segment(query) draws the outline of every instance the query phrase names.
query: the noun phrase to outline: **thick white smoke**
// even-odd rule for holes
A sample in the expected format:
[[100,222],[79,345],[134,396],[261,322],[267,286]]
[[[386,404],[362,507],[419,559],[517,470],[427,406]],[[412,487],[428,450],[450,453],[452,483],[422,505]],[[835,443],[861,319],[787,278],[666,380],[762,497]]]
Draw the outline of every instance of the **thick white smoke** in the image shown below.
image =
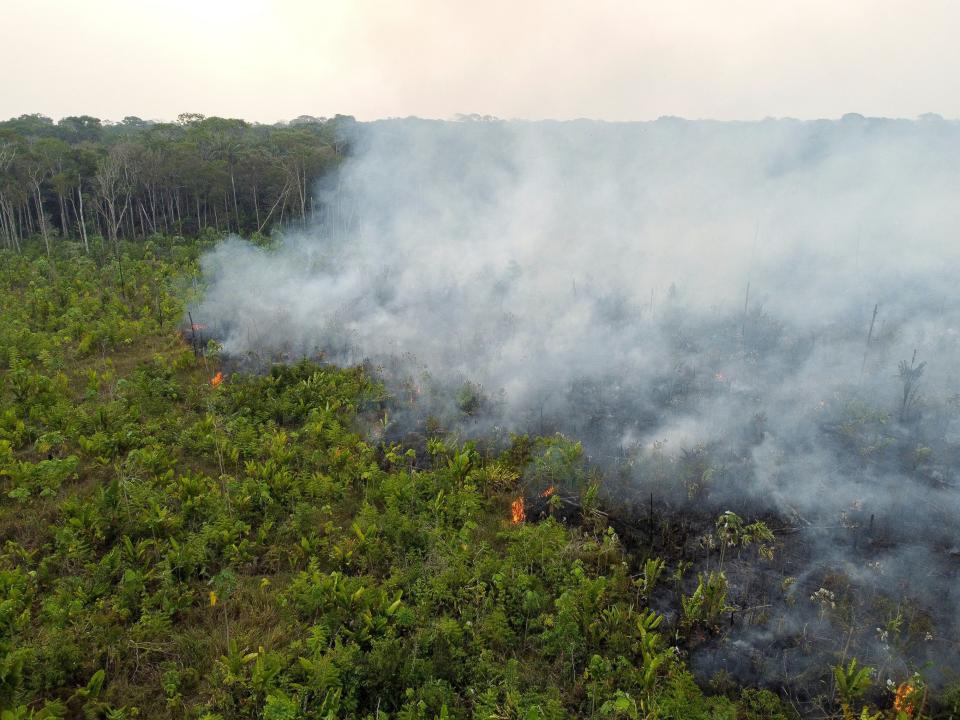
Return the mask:
[[326,218],[309,232],[288,234],[280,251],[267,251],[228,242],[204,260],[210,286],[204,311],[226,327],[225,349],[238,354],[286,346],[295,352],[347,347],[362,357],[409,351],[436,371],[460,365],[477,379],[514,391],[507,397],[519,405],[542,378],[571,377],[621,365],[656,363],[658,351],[642,326],[658,316],[673,286],[686,307],[702,312],[741,308],[749,280],[753,305],[811,331],[833,322],[865,329],[875,301],[895,310],[925,303],[944,308],[952,287],[945,269],[958,260],[960,130],[954,124],[853,120],[842,122],[695,123],[666,120],[648,124],[386,122],[365,126],[335,191],[324,193]]
[[[466,380],[481,385],[491,407],[464,429],[560,430],[583,439],[594,463],[617,468],[622,494],[656,492],[662,503],[775,514],[803,534],[804,557],[779,570],[818,585],[829,570],[876,588],[881,566],[887,583],[942,623],[928,648],[897,649],[899,663],[943,655],[956,633],[953,556],[959,543],[952,525],[960,511],[956,460],[960,459],[958,268],[960,249],[960,124],[933,118],[912,122],[854,118],[839,121],[735,123],[663,121],[633,124],[386,121],[361,126],[340,176],[317,189],[322,212],[308,231],[288,232],[276,248],[260,249],[235,238],[220,245],[202,260],[207,294],[193,316],[215,328],[227,353],[237,358],[316,356],[344,364],[368,359],[393,369],[394,377],[454,388],[431,409],[456,423],[455,388]],[[790,622],[744,629],[742,635],[756,647],[817,619],[805,588],[789,604]],[[696,452],[712,467],[711,480],[692,495],[682,468]],[[653,470],[665,452],[676,473]],[[904,379],[923,362],[928,363],[908,387]],[[863,653],[886,652],[863,638]]]

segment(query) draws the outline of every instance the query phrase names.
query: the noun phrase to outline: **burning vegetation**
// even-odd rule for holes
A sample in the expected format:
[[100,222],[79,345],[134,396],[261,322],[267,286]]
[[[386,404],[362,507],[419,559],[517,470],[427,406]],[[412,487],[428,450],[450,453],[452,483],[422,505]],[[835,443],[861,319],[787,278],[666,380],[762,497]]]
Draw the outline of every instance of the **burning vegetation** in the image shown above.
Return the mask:
[[[352,223],[292,235],[270,253],[233,241],[204,258],[209,293],[200,307],[229,356],[254,368],[267,366],[275,353],[315,355],[342,366],[367,361],[390,393],[390,423],[380,426],[383,442],[412,445],[414,469],[430,467],[427,437],[480,443],[492,456],[512,448],[511,432],[535,438],[520,468],[520,491],[506,487],[512,525],[553,521],[599,533],[610,531],[638,567],[647,558],[660,558],[674,577],[674,594],[653,590],[648,601],[679,634],[676,645],[703,684],[723,677],[779,689],[798,707],[827,709],[819,689],[837,657],[855,657],[897,683],[922,667],[930,684],[944,684],[958,664],[956,516],[960,418],[950,368],[960,353],[955,285],[945,270],[956,253],[942,179],[916,170],[914,158],[936,159],[956,128],[874,122],[714,126],[664,122],[613,129],[581,125],[471,127],[401,121],[372,131],[342,177],[338,200],[355,209]],[[891,203],[886,183],[906,177],[915,184]],[[696,193],[667,193],[663,188],[683,188],[690,176],[705,181]],[[453,156],[473,169],[466,176],[449,166]],[[883,167],[882,172],[851,176],[851,167]],[[925,239],[908,254],[907,236]],[[453,279],[444,268],[465,268]]]
[[[0,611],[0,703],[18,716],[118,717],[134,704],[140,717],[449,717],[872,718],[946,718],[956,710],[958,545],[956,532],[960,415],[952,373],[960,348],[950,262],[910,262],[867,221],[875,252],[848,257],[832,228],[851,231],[851,219],[818,188],[841,188],[830,131],[771,148],[767,127],[724,180],[810,241],[779,256],[750,218],[750,276],[724,263],[748,254],[724,219],[692,229],[676,218],[705,217],[672,194],[695,157],[724,158],[727,146],[696,147],[667,163],[634,137],[648,164],[619,170],[600,132],[586,147],[570,132],[567,155],[533,154],[519,135],[496,145],[517,153],[493,172],[472,138],[454,137],[439,148],[422,136],[413,155],[403,124],[388,157],[378,135],[345,172],[342,218],[264,251],[231,239],[204,258],[206,299],[183,314],[161,278],[175,275],[157,248],[122,245],[125,285],[112,266],[57,257],[56,275],[45,257],[8,255],[0,268],[0,294],[11,320],[0,325]],[[823,239],[786,197],[825,202]],[[889,129],[872,129],[857,146],[872,158],[878,136],[898,147]],[[921,208],[889,226],[938,228]],[[657,149],[683,141],[684,130],[656,125]],[[868,205],[879,190],[866,177],[856,197]],[[709,230],[722,254],[689,243]],[[703,207],[738,210],[737,199],[715,197]],[[622,244],[640,227],[644,255]],[[668,230],[682,263],[655,239]],[[433,179],[467,184],[449,195]]]
[[511,515],[511,520],[513,524],[520,524],[526,520],[525,503],[524,497],[520,496],[513,500],[510,507]]

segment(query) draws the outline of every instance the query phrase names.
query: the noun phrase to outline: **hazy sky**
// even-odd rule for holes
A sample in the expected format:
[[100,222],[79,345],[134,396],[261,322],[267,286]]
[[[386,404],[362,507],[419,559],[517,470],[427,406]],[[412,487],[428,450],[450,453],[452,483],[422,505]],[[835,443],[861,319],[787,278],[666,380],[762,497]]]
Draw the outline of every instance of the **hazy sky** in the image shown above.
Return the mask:
[[165,0],[3,0],[0,54],[3,70],[0,118],[36,111],[56,117],[84,113],[115,120],[127,115],[170,120],[183,111],[268,121],[310,115],[354,114],[359,119],[413,115],[444,118],[473,112],[503,117],[641,119],[676,114],[690,118],[753,119],[769,116],[836,117],[846,113],[908,117],[928,112],[960,117],[960,3],[953,0],[562,0],[396,0]]

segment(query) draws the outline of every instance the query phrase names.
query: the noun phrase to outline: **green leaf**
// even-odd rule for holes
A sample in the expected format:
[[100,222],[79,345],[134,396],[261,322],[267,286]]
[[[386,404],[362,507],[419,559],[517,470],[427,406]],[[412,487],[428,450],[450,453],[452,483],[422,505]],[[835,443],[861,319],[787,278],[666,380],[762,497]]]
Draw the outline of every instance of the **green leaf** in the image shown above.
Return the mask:
[[86,691],[89,697],[94,698],[98,697],[102,689],[105,678],[105,671],[102,669],[96,671],[89,681],[86,687]]

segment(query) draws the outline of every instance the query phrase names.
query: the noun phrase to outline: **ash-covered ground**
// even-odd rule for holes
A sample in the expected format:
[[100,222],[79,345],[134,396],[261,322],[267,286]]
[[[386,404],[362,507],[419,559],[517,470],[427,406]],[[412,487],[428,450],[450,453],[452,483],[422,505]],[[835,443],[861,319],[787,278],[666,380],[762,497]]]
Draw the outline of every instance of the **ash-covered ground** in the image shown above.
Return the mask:
[[[777,683],[804,699],[822,690],[823,669],[851,655],[877,667],[882,680],[923,668],[933,682],[949,679],[958,666],[957,598],[960,425],[958,266],[960,259],[960,124],[935,118],[899,122],[852,116],[839,121],[568,123],[386,121],[358,126],[347,165],[316,188],[316,215],[310,228],[289,231],[269,250],[232,238],[204,257],[205,297],[192,311],[237,362],[256,364],[274,357],[319,357],[342,365],[367,361],[380,367],[394,398],[390,418],[393,437],[422,432],[427,422],[465,438],[507,439],[510,432],[559,433],[584,442],[586,464],[604,474],[604,500],[623,538],[637,549],[692,563],[684,587],[688,592],[698,570],[717,569],[718,556],[705,537],[726,509],[748,520],[763,519],[779,534],[773,559],[730,552],[724,562],[735,612],[721,634],[688,640],[691,666],[708,681],[722,671],[741,681]],[[652,496],[656,527],[642,525]]]

